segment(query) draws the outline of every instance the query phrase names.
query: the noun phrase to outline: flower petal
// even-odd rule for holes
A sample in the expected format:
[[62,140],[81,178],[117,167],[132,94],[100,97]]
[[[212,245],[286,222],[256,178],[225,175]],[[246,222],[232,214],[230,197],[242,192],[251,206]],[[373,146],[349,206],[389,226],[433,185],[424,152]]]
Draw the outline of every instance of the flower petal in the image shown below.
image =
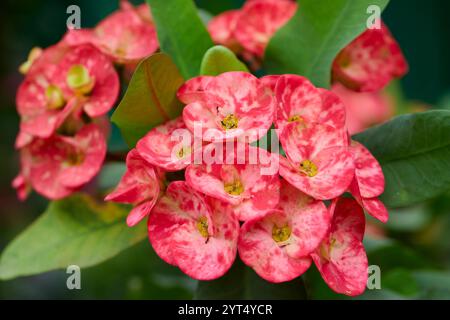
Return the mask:
[[278,208],[284,212],[286,216],[290,221],[292,230],[292,242],[285,248],[291,257],[303,257],[308,255],[317,248],[327,233],[331,222],[331,217],[330,213],[322,201],[318,201],[311,198],[283,180],[282,183],[280,200]]
[[350,149],[354,156],[355,162],[355,176],[357,180],[361,196],[364,198],[373,198],[382,194],[384,190],[385,182],[383,173],[380,165],[370,151],[361,144],[355,141],[352,141]]
[[259,57],[263,56],[266,47],[270,39],[276,31],[286,23],[295,13],[297,6],[295,2],[284,0],[255,0],[251,1],[247,1],[241,10],[241,14],[236,26],[235,36],[241,45],[247,50]]
[[71,188],[75,188],[81,186],[91,180],[100,170],[106,155],[106,140],[100,128],[94,124],[90,124],[85,126],[77,133],[75,137],[63,138],[65,142],[71,144],[82,157],[82,163],[70,164],[62,169],[59,175],[59,179],[63,185]]
[[372,92],[380,90],[391,80],[402,76],[408,71],[408,66],[400,47],[391,34],[387,26],[381,23],[381,29],[368,29],[340,52],[333,64],[333,78],[351,89],[364,92]]
[[319,122],[318,117],[322,110],[322,98],[319,91],[309,80],[304,77],[293,75],[285,75],[280,77],[276,84],[275,91],[276,97],[279,105],[278,107],[276,123],[279,128],[281,128],[289,122],[298,121],[310,123],[315,122]]
[[[211,280],[222,276],[231,266],[235,258],[239,226],[238,222],[231,213],[226,205],[218,201],[212,201],[197,193],[192,191],[184,181],[171,182],[165,194],[155,206],[150,216],[148,224],[149,238],[152,245],[158,255],[167,262],[177,266],[185,273],[191,277],[200,280]],[[199,229],[199,220],[208,225],[203,231],[208,233],[207,238]]]
[[309,257],[295,258],[289,255],[288,250],[290,244],[280,245],[272,238],[273,227],[283,227],[286,222],[286,218],[283,213],[276,211],[261,219],[246,221],[241,229],[238,246],[240,259],[247,265],[254,269],[256,273],[264,279],[271,282],[276,283],[284,282],[292,280],[304,273],[311,266],[311,260]]
[[185,125],[182,118],[180,117],[155,128],[151,130],[148,134],[138,141],[136,149],[145,160],[154,165],[162,168],[168,171],[177,171],[183,169],[192,162],[191,160],[194,147],[194,143],[192,135]]
[[364,291],[366,286],[368,275],[368,262],[362,241],[364,234],[365,219],[362,209],[355,200],[345,198],[341,198],[336,200],[331,209],[334,210],[333,219],[329,235],[322,243],[322,245],[311,255],[315,263],[323,278],[330,288],[339,293],[351,296],[361,295]]

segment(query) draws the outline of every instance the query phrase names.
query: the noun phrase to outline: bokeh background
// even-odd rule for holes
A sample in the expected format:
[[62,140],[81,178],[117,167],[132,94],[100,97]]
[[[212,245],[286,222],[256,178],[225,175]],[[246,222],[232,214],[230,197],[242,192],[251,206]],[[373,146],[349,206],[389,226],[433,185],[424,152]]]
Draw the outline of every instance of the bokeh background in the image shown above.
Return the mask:
[[[0,204],[0,251],[45,209],[47,201],[34,193],[26,202],[20,203],[10,185],[18,170],[18,156],[13,147],[19,124],[19,118],[15,109],[15,92],[22,78],[17,69],[21,62],[25,61],[29,51],[34,46],[46,47],[57,42],[65,32],[67,15],[66,8],[72,4],[80,5],[82,27],[91,27],[118,7],[118,1],[104,0],[2,0],[0,4]],[[450,192],[416,207],[390,211],[391,219],[385,227],[370,221],[368,239],[365,244],[369,255],[369,264],[378,264],[381,268],[382,290],[367,291],[361,298],[397,298],[450,299]],[[82,290],[69,291],[66,287],[66,274],[64,270],[4,282],[0,282],[0,299],[87,299],[91,298],[160,299],[191,299],[197,283],[157,258],[148,243],[144,241],[103,264],[82,271]],[[400,44],[410,65],[410,72],[403,80],[390,86],[389,91],[395,98],[398,113],[422,111],[431,108],[450,108],[450,20],[448,16],[450,5],[448,0],[392,0],[382,17]],[[317,271],[311,270],[306,275],[306,282],[314,298],[342,298],[332,293],[318,278]],[[198,7],[213,14],[241,6],[244,0],[197,0]],[[117,149],[124,145],[116,132],[112,138],[111,144]]]

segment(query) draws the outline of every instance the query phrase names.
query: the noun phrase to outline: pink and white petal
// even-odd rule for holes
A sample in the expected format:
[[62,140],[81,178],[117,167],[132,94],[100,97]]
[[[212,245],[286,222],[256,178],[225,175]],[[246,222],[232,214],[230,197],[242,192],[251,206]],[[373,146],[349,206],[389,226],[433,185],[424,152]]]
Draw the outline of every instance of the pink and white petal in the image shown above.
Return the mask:
[[355,176],[355,178],[349,187],[349,191],[363,208],[372,216],[385,224],[389,218],[389,214],[387,209],[381,201],[377,197],[371,198],[362,198],[359,190],[358,183]]
[[346,131],[346,109],[344,104],[342,100],[336,94],[331,91],[319,88],[322,98],[322,109],[319,115],[317,122],[326,124],[331,126],[338,130]]
[[[277,220],[276,213],[259,220],[252,220],[245,222],[241,228],[238,245],[239,255],[241,259],[245,264],[254,269],[257,274],[264,279],[270,282],[277,283],[290,281],[302,275],[311,265],[311,259],[308,257],[298,258],[294,258],[289,255],[285,247],[278,245],[276,241],[272,238],[272,231],[275,224],[273,220]],[[272,220],[272,215],[275,215]]]
[[243,200],[240,204],[234,207],[235,213],[239,220],[246,221],[262,217],[267,214],[267,212],[273,209],[278,205],[280,197],[280,182],[278,177],[278,173],[273,175],[262,175],[260,166],[256,165],[244,165],[239,174],[242,183],[244,187],[244,191],[242,195]]
[[342,147],[347,145],[346,136],[343,136],[341,131],[339,131],[328,125],[316,123],[307,124],[297,123],[290,123],[284,127],[279,137],[284,150],[292,163],[299,163],[305,160],[311,160],[317,156],[322,150],[334,147]]
[[279,78],[275,90],[276,97],[279,104],[277,114],[276,124],[279,128],[292,121],[291,119],[295,117],[299,118],[299,121],[304,121],[308,123],[319,122],[319,116],[322,110],[322,98],[319,90],[307,79],[303,77],[295,75],[284,75]]
[[216,116],[211,109],[200,103],[194,102],[185,106],[183,110],[183,119],[188,129],[195,134],[197,138],[202,138],[208,129],[216,129]]
[[349,198],[344,198],[340,197],[333,200],[333,204],[330,208],[331,213],[333,216],[330,232],[334,238],[342,242],[347,242],[345,241],[351,238],[355,238],[361,241],[363,240],[365,228],[365,218],[363,209],[356,200]]
[[362,205],[367,212],[368,213],[375,218],[384,223],[386,223],[387,222],[389,218],[389,214],[387,209],[383,203],[382,201],[381,201],[377,198],[362,198]]
[[271,90],[272,94],[275,94],[275,91],[276,85],[281,76],[282,75],[268,75],[260,78],[260,82],[265,86]]
[[326,200],[335,198],[343,194],[348,188],[354,177],[354,169],[355,171],[354,161],[351,153],[347,148],[341,147],[333,147],[321,151],[313,160],[318,168],[318,174],[310,178],[310,189],[309,194],[315,198],[321,200]]
[[160,191],[159,179],[153,166],[147,163],[139,154],[136,149],[133,149],[128,153],[126,162],[127,170],[115,190],[105,197],[105,201],[113,201],[123,203],[137,204],[150,199],[157,199]]
[[138,205],[132,209],[127,217],[126,221],[128,226],[131,227],[135,226],[137,224],[143,219],[150,214],[151,211],[155,204],[158,199],[158,197],[154,197],[149,201],[145,201],[145,202]]
[[332,256],[332,260],[329,261],[323,258],[318,253],[313,253],[311,256],[323,279],[332,290],[338,293],[350,296],[357,296],[363,293],[366,287],[368,275],[368,263],[367,256],[362,243],[354,239],[352,243],[348,243],[344,248],[333,250]]
[[145,160],[154,165],[162,168],[168,171],[177,171],[183,169],[192,162],[193,144],[193,139],[192,135],[185,125],[182,117],[179,117],[153,129],[138,141],[136,148],[140,154]]
[[335,200],[330,210],[334,210],[333,215],[333,219],[329,235],[322,243],[322,245],[311,255],[315,263],[326,283],[336,292],[352,296],[358,295],[364,292],[366,286],[368,274],[368,263],[367,258],[362,241],[364,235],[365,221],[363,210],[355,200],[348,198],[340,198]]
[[240,15],[240,10],[230,10],[222,13],[212,18],[209,22],[207,27],[212,39],[214,43],[223,45],[233,50],[237,50],[239,46],[234,36],[236,25]]
[[20,130],[17,136],[16,135],[15,146],[16,149],[20,149],[32,142],[33,138],[33,136],[28,133],[21,130]]
[[370,151],[361,144],[353,140],[350,148],[354,156],[355,162],[355,176],[358,182],[359,189],[362,197],[365,198],[373,198],[382,194],[384,190],[385,182],[384,176],[380,165]]
[[204,101],[207,97],[205,91],[206,85],[215,77],[209,76],[200,76],[191,79],[187,81],[178,89],[177,96],[180,101],[186,104],[190,104],[191,103],[200,101]]
[[214,164],[212,165],[192,165],[188,166],[185,172],[186,183],[195,190],[217,199],[219,199],[227,203],[235,205],[239,204],[242,200],[240,196],[234,196],[227,193],[224,188],[224,182],[221,176],[222,166]]
[[100,128],[94,124],[90,124],[83,127],[73,138],[69,137],[62,139],[67,143],[71,143],[75,149],[74,151],[76,158],[79,154],[82,158],[82,162],[73,164],[69,162],[61,170],[59,177],[63,185],[73,189],[81,186],[91,180],[100,170],[106,155],[106,140]]
[[297,7],[296,3],[291,1],[269,0],[256,0],[252,1],[247,1],[241,10],[241,14],[236,26],[235,36],[244,49],[260,57],[264,55],[265,49],[270,39],[276,31],[286,23],[294,14]]
[[283,211],[286,216],[290,221],[292,231],[290,245],[286,246],[286,250],[290,256],[298,258],[307,256],[317,248],[328,232],[332,216],[322,201],[317,201],[308,196],[283,180],[282,183],[280,200],[278,208]]
[[224,275],[231,267],[236,257],[239,232],[239,223],[232,213],[231,208],[216,200],[210,200],[209,202],[211,209],[211,222],[214,228],[214,235],[209,237],[207,241],[198,232],[195,224],[190,224],[191,230],[183,229],[173,235],[174,246],[173,251],[178,267],[189,276],[195,279],[202,280],[211,280],[216,279]]
[[[167,262],[176,265],[184,272],[195,279],[204,280],[210,280],[220,277],[231,267],[235,257],[239,226],[237,221],[230,212],[225,211],[222,203],[210,202],[203,196],[194,192],[182,181],[170,183],[165,196],[155,206],[149,219],[149,237],[153,247],[159,256]],[[209,238],[205,238],[198,229],[198,219],[206,216],[208,223]]]

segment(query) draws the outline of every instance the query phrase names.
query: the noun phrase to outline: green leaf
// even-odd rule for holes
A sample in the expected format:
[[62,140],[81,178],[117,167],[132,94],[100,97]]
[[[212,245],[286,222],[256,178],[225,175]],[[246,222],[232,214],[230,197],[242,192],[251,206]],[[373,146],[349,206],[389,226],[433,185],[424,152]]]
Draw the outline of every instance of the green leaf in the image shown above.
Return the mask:
[[98,204],[86,195],[75,195],[66,199],[52,202],[47,209],[37,220],[6,247],[0,259],[0,279],[6,280],[20,276],[31,275],[57,269],[66,268],[70,265],[77,265],[81,267],[87,267],[95,265],[112,257],[142,240],[146,237],[146,227],[145,223],[129,229],[125,221],[128,210],[111,203],[103,204]]
[[436,196],[450,190],[450,111],[439,110],[400,116],[387,123],[367,130],[353,138],[365,145],[379,161],[382,166],[386,181],[385,193],[380,198],[387,206],[393,208],[402,207],[418,203]]
[[146,0],[151,7],[152,13],[156,25],[161,51],[170,55],[186,80],[199,75],[200,65],[204,54],[213,44],[208,32],[199,16],[196,8],[192,0]]
[[199,281],[194,299],[208,299],[212,300],[223,299],[262,299],[277,300],[281,299],[285,300],[302,299],[306,299],[306,293],[303,281],[299,278],[289,282],[277,284],[270,283],[259,277],[253,270],[246,266],[238,259],[237,259],[232,267],[225,276],[213,281]]
[[308,77],[316,86],[328,88],[330,84],[332,62],[342,49],[365,30],[367,21],[370,16],[367,12],[367,8],[371,5],[378,5],[382,11],[390,0],[298,0],[299,9],[295,15],[284,27],[279,30],[271,40],[265,53],[265,67],[269,74],[276,74],[293,73]]
[[200,70],[201,75],[215,76],[225,72],[232,71],[238,71],[249,72],[249,71],[245,64],[240,61],[231,50],[223,46],[218,45],[209,49],[205,54],[202,61]]
[[134,146],[138,140],[154,127],[168,120],[173,119],[180,115],[183,107],[176,97],[176,93],[179,87],[183,84],[184,80],[180,74],[176,66],[166,54],[159,53],[151,56],[142,61],[138,66],[131,80],[127,90],[123,98],[111,119],[120,129],[126,141],[130,147]]

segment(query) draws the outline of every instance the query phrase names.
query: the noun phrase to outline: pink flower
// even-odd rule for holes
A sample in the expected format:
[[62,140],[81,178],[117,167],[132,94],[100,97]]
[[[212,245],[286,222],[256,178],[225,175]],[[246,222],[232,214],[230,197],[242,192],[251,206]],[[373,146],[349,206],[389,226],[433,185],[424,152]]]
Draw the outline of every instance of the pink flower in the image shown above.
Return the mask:
[[367,92],[377,91],[381,89],[393,79],[404,76],[408,70],[408,66],[400,47],[391,34],[387,26],[381,23],[381,29],[368,29],[339,53],[333,64],[333,78],[353,90]]
[[381,168],[378,162],[370,152],[361,144],[352,140],[350,148],[355,160],[355,177],[349,188],[349,190],[355,198],[366,211],[375,218],[385,223],[388,219],[388,211],[384,205],[377,197],[383,193],[385,184],[384,176]]
[[339,96],[346,108],[346,122],[348,130],[351,135],[361,132],[374,125],[387,121],[393,116],[394,110],[394,105],[390,98],[387,94],[380,92],[356,92],[348,89],[338,82],[332,85],[332,92]]
[[[213,154],[214,163],[192,164],[185,170],[186,181],[190,187],[197,191],[232,205],[234,213],[239,220],[248,220],[260,217],[264,215],[278,204],[280,184],[278,176],[278,157],[262,149],[241,144],[233,145],[216,145],[212,144],[205,147],[204,154]],[[222,152],[222,155],[217,156],[213,152],[218,153]]]
[[152,22],[150,13],[144,14],[146,6],[134,8],[130,5],[128,5],[113,13],[102,21],[93,29],[69,30],[63,40],[66,44],[73,45],[88,43],[93,44],[115,61],[119,63],[131,63],[136,62],[148,56],[157,51],[159,45],[155,28]]
[[[345,107],[338,97],[328,90],[316,88],[309,80],[303,77],[294,75],[282,75],[276,82],[275,89],[275,93],[278,104],[276,123],[277,127],[281,128],[288,123],[296,122],[305,123],[321,123],[329,125],[337,129],[344,130],[345,126]],[[272,79],[272,85],[273,87],[274,79]],[[270,80],[267,78],[266,83]]]
[[277,210],[275,210],[263,217],[245,222],[241,230],[238,245],[239,254],[244,263],[253,268],[259,276],[271,282],[282,282],[289,281],[303,274],[309,267],[311,263],[310,255],[318,246],[327,233],[331,219],[331,215],[323,203],[309,197],[287,183],[283,180],[281,191],[281,199]]
[[234,34],[238,20],[240,16],[241,12],[240,10],[229,10],[218,15],[211,19],[208,24],[208,30],[211,36],[214,43],[222,45],[227,47],[237,53],[241,52],[241,46],[237,41]]
[[[192,162],[192,158],[194,151],[194,140],[191,133],[186,127],[181,116],[153,129],[146,135],[138,141],[136,148],[143,159],[154,165],[162,168],[167,171],[176,171],[184,169]],[[202,145],[200,140],[199,147]]]
[[33,189],[42,195],[50,199],[59,199],[67,196],[76,191],[82,186],[87,183],[99,172],[106,154],[106,139],[101,129],[95,124],[85,125],[74,137],[54,135],[46,139],[36,138],[30,143],[21,149],[21,176],[13,184],[18,187],[20,197],[24,183],[29,183]]
[[119,92],[119,81],[117,73],[109,60],[95,48],[90,45],[85,45],[67,48],[61,45],[46,50],[43,54],[32,66],[25,80],[19,88],[16,100],[18,111],[21,116],[21,130],[30,135],[45,138],[50,137],[72,113],[78,119],[83,111],[90,117],[97,117],[105,114],[113,107]]
[[363,293],[366,286],[368,275],[368,262],[365,250],[362,241],[364,234],[365,224],[365,220],[363,211],[356,201],[348,198],[342,198],[334,200],[330,209],[333,216],[331,227],[328,234],[319,246],[311,256],[325,281],[331,289],[338,293],[353,296],[359,295]]
[[127,169],[119,184],[113,192],[106,196],[105,201],[112,201],[122,203],[126,203],[134,205],[134,207],[129,214],[127,218],[127,224],[131,227],[135,225],[147,216],[148,216],[158,199],[160,192],[160,173],[150,164],[145,161],[140,155],[136,149],[132,149],[127,156],[126,163]]
[[278,29],[282,27],[295,13],[297,6],[295,2],[284,0],[254,0],[246,2],[241,10],[239,18],[236,25],[235,36],[239,43],[243,46],[245,50],[250,52],[259,57],[263,57],[265,49],[270,39]]
[[[255,77],[249,73],[241,72],[227,72],[206,81],[199,81],[202,85],[191,91],[196,86],[190,86],[189,90],[185,87],[181,87],[180,100],[189,101],[183,111],[183,118],[186,125],[197,137],[205,141],[221,141],[234,139],[245,135],[249,142],[256,141],[265,134],[272,124],[275,110],[275,104],[272,96],[265,86]],[[201,130],[195,129],[197,125]]]
[[220,277],[226,273],[234,262],[236,254],[239,229],[239,223],[228,206],[221,202],[194,192],[185,182],[178,181],[170,183],[165,194],[158,202],[149,217],[148,224],[149,239],[156,253],[166,262],[178,267],[190,277],[200,280],[212,280]]
[[316,199],[325,200],[337,197],[345,192],[353,179],[355,167],[352,154],[348,148],[348,144],[341,132],[328,125],[322,124],[301,124],[293,123],[285,126],[280,136],[281,143],[286,153],[287,158],[281,158],[280,165],[280,175],[293,185],[300,190]]

